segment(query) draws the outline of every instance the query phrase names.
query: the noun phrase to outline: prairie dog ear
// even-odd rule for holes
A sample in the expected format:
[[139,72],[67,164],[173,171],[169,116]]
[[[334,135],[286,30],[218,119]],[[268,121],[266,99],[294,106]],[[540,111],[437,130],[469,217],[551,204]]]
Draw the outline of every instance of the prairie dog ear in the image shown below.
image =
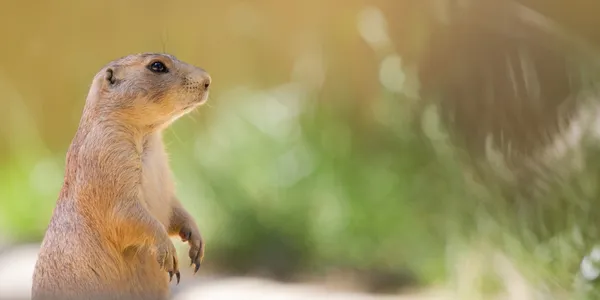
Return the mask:
[[111,67],[110,67],[106,69],[104,78],[107,83],[108,81],[109,85],[113,85],[117,82],[116,77],[116,75],[113,68]]

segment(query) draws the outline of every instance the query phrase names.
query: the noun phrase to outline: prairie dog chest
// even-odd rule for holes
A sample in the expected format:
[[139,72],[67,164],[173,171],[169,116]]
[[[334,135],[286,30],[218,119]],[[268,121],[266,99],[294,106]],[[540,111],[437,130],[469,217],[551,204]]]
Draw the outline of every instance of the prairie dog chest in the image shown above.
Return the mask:
[[164,148],[160,134],[154,134],[145,142],[142,159],[142,178],[141,182],[143,194],[142,200],[153,216],[166,226],[168,227],[174,193],[174,187],[171,173],[168,161],[168,157]]

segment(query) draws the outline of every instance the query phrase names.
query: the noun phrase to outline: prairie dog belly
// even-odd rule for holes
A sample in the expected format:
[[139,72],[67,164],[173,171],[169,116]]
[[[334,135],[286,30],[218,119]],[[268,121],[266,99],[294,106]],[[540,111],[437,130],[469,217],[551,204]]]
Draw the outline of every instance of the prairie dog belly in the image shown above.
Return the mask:
[[149,137],[143,151],[142,182],[142,200],[153,216],[168,228],[172,209],[172,204],[174,193],[174,187],[172,178],[168,164],[168,158],[163,145],[161,138],[157,133]]

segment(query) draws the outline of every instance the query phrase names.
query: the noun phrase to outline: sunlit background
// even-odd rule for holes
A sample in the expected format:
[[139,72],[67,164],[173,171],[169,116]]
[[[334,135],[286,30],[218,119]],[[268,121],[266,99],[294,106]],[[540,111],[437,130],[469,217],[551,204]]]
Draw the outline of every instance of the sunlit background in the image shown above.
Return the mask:
[[[196,219],[207,243],[205,262],[198,277],[186,270],[176,295],[192,299],[220,278],[255,278],[289,285],[302,283],[326,287],[323,293],[350,292],[378,295],[411,295],[411,299],[422,299],[434,292],[444,299],[595,299],[595,279],[600,272],[590,261],[600,261],[600,250],[592,251],[599,236],[600,203],[598,78],[600,33],[599,4],[586,1],[515,1],[401,0],[209,1],[3,1],[0,12],[0,262],[0,297],[28,297],[32,264],[62,184],[66,151],[75,133],[92,77],[106,62],[135,52],[166,52],[209,71],[214,81],[208,103],[165,130],[165,139],[177,185],[178,196]],[[247,287],[231,283],[225,290],[230,292]],[[278,299],[291,299],[296,290],[283,293]],[[252,281],[262,294],[270,287]],[[187,252],[183,243],[177,243],[182,259]],[[227,299],[209,293],[202,299]],[[318,299],[313,294],[292,299]],[[231,299],[251,299],[248,293]]]

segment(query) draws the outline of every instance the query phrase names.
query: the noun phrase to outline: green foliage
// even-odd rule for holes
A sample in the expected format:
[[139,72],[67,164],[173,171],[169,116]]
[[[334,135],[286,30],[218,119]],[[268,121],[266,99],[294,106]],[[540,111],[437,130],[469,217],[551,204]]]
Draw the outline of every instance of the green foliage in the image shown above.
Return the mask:
[[[210,241],[210,250],[221,265],[247,272],[266,267],[278,270],[283,263],[287,272],[325,271],[329,267],[344,266],[391,271],[408,271],[423,279],[439,279],[443,274],[443,226],[446,221],[442,205],[435,204],[433,200],[448,197],[443,176],[444,166],[439,164],[431,147],[407,126],[396,128],[387,124],[377,124],[366,131],[351,121],[352,112],[337,109],[338,105],[319,101],[292,83],[267,91],[241,91],[232,96],[217,100],[212,112],[210,126],[197,131],[173,129],[173,145],[179,140],[195,140],[195,146],[174,148],[172,160],[182,197],[188,206],[198,206],[196,211]],[[392,131],[400,138],[391,138]],[[403,101],[400,97],[388,101]]]

